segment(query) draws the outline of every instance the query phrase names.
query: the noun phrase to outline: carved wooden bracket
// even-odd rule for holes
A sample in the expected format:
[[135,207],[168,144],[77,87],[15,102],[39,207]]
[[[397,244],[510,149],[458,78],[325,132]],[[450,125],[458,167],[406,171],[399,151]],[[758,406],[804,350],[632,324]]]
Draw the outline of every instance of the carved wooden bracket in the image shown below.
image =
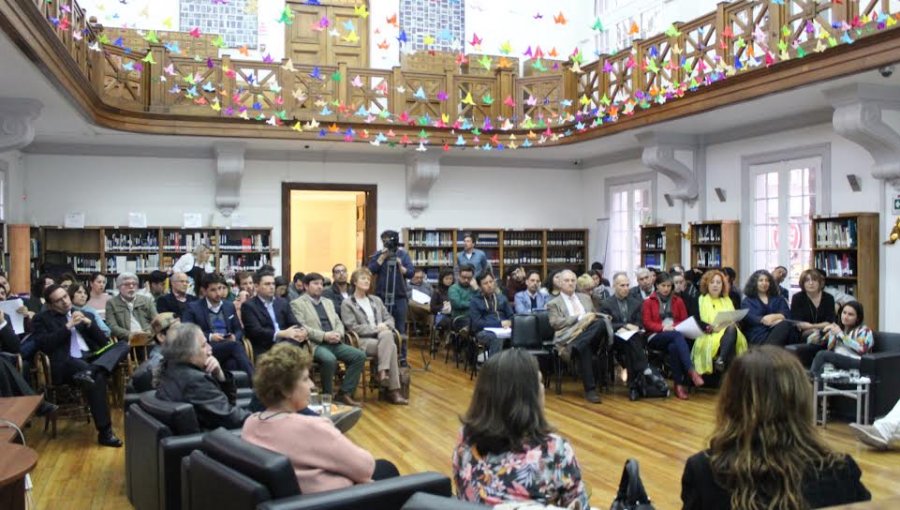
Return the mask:
[[872,176],[877,179],[884,180],[900,192],[900,133],[882,120],[882,110],[900,110],[900,88],[863,84],[856,84],[851,86],[826,91],[825,95],[834,107],[833,122],[833,129],[843,137],[859,145],[869,152],[874,161]]
[[216,158],[216,193],[215,198],[216,206],[224,217],[229,217],[238,206],[240,202],[240,190],[244,169],[244,162],[245,144],[233,142],[214,144],[214,151]]
[[694,136],[671,133],[647,132],[639,134],[636,137],[643,146],[642,161],[644,165],[670,178],[676,185],[676,190],[671,196],[689,203],[695,202],[699,197],[699,183],[694,170],[675,158],[675,150],[688,150],[696,155],[696,140]]
[[16,98],[0,98],[0,153],[25,147],[33,141],[35,132],[33,123],[42,111],[43,105],[40,101],[34,99]]
[[409,154],[406,159],[407,209],[413,217],[418,217],[420,213],[428,207],[429,203],[430,191],[440,175],[440,155],[431,152]]

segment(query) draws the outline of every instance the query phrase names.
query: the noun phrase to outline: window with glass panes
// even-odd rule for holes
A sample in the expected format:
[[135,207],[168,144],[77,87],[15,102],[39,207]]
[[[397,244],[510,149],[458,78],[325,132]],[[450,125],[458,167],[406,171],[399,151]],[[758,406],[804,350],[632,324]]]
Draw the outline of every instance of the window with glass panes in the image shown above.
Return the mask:
[[652,205],[650,199],[651,181],[644,181],[609,187],[610,219],[610,258],[607,266],[609,275],[616,271],[626,271],[632,279],[636,268],[640,267],[640,226],[649,221]]

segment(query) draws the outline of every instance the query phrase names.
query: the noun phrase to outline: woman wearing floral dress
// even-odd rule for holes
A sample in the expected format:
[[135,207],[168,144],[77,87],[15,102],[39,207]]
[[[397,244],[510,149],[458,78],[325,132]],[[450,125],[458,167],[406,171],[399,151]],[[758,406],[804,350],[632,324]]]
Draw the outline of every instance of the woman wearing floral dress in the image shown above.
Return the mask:
[[529,501],[566,507],[577,500],[583,508],[588,508],[589,496],[571,445],[568,441],[553,432],[544,415],[544,387],[536,360],[524,350],[510,349],[490,358],[480,370],[470,407],[462,418],[463,426],[453,457],[454,480],[458,499],[491,505],[509,501]]

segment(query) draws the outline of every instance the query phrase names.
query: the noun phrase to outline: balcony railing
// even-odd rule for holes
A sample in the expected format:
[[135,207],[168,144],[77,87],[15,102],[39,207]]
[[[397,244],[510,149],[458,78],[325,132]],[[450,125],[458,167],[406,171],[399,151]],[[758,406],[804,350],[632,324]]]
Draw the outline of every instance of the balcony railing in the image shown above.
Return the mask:
[[32,0],[94,89],[106,103],[121,110],[200,117],[241,117],[305,130],[361,128],[376,131],[393,127],[462,130],[525,132],[550,129],[557,131],[583,130],[682,96],[697,88],[761,66],[768,66],[855,40],[895,25],[897,18],[887,14],[890,0],[868,0],[821,3],[815,0],[745,0],[719,4],[715,11],[686,23],[675,23],[664,34],[634,42],[631,47],[588,63],[577,57],[562,64],[558,70],[521,77],[508,69],[494,67],[489,74],[443,73],[353,68],[342,64],[335,66],[296,65],[286,60],[275,63],[232,59],[229,55],[197,59],[172,54],[163,44],[149,43],[149,50],[135,51],[103,42],[104,38],[88,23],[83,9],[73,0]]

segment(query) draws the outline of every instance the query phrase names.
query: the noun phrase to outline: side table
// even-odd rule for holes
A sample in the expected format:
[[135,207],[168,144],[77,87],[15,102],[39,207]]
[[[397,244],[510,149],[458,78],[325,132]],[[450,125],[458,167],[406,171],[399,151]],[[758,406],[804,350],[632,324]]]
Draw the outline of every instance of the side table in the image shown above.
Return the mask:
[[828,411],[828,397],[835,396],[855,399],[856,403],[856,424],[868,425],[870,398],[870,379],[864,376],[852,375],[848,372],[836,371],[817,376],[814,381],[814,400],[813,400],[815,423],[824,427],[827,423]]

